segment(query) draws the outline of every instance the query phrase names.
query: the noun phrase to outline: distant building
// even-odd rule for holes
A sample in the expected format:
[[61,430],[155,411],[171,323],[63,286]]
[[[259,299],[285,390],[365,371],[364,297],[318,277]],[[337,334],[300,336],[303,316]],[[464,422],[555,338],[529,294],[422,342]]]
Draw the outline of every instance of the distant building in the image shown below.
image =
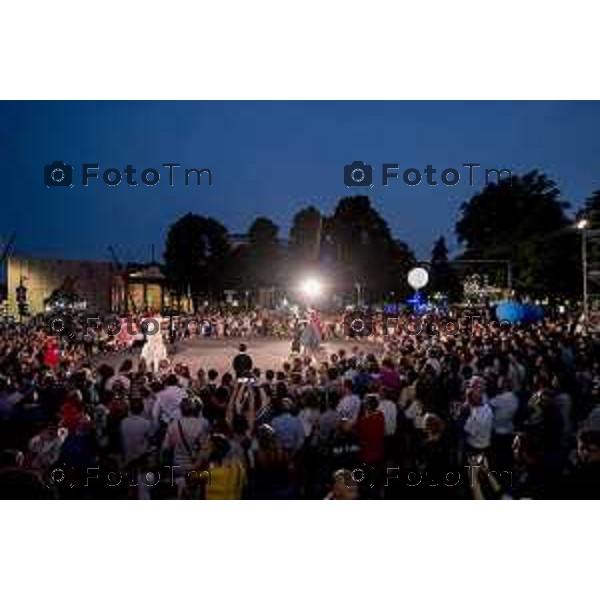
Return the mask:
[[134,270],[128,269],[125,274],[121,274],[115,277],[113,289],[113,307],[115,311],[121,313],[145,309],[149,309],[153,311],[161,311],[169,305],[169,295],[166,289],[165,277],[158,264],[152,264]]
[[79,306],[84,304],[86,310],[92,313],[106,314],[112,312],[120,313],[141,310],[161,311],[173,302],[166,288],[165,278],[158,264],[143,265],[120,272],[112,263],[103,261],[37,259],[25,257],[12,257],[7,260],[7,311],[9,315],[18,316],[17,289],[21,284],[26,288],[27,303],[31,316],[46,311],[46,302],[50,299],[63,296],[77,298]]
[[26,299],[30,314],[37,314],[45,311],[45,302],[55,291],[67,286],[85,302],[88,311],[103,313],[110,312],[112,305],[112,295],[114,272],[111,263],[98,261],[59,260],[38,259],[14,256],[7,259],[7,293],[8,315],[18,316],[16,290],[22,284],[26,289]]

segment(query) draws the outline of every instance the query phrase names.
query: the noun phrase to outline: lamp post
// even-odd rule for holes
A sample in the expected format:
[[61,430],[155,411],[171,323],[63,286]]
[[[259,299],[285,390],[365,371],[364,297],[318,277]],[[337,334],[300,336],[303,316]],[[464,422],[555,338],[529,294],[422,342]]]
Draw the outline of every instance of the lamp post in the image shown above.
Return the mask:
[[360,282],[355,282],[355,286],[357,293],[357,306],[359,309],[362,305],[362,286]]
[[577,222],[576,226],[581,232],[581,251],[583,294],[583,314],[585,327],[588,323],[588,291],[587,268],[587,230],[589,223],[588,219],[582,218]]

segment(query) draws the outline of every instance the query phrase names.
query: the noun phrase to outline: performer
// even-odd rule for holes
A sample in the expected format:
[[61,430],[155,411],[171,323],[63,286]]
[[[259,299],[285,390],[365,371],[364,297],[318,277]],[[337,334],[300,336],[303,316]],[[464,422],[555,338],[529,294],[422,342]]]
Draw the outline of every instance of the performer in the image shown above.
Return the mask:
[[318,352],[321,344],[322,336],[320,321],[316,313],[312,313],[306,326],[300,337],[300,342],[304,353],[311,356]]
[[161,361],[164,361],[167,357],[167,352],[162,333],[159,329],[154,335],[147,335],[146,342],[141,352],[140,358],[145,360],[147,366],[153,373],[159,370]]

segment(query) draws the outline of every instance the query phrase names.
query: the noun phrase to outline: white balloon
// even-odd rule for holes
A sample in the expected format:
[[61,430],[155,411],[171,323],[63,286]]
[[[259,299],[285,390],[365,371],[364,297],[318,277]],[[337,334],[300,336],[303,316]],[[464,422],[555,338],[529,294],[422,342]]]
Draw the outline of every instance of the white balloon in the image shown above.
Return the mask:
[[429,280],[429,276],[427,270],[421,267],[417,267],[410,270],[407,277],[409,285],[414,289],[417,290],[426,286]]

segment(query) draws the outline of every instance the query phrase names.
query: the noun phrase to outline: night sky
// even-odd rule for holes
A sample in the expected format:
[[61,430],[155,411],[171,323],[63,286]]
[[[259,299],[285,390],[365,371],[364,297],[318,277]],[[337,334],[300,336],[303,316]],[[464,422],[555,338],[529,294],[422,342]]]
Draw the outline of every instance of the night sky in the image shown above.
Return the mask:
[[[375,186],[367,191],[397,237],[408,242],[420,258],[427,258],[435,237],[446,234],[451,250],[458,250],[452,228],[461,203],[482,187],[482,174],[477,175],[474,189],[469,187],[464,162],[475,162],[489,168],[509,168],[518,173],[538,167],[558,182],[565,198],[577,208],[594,189],[600,188],[600,102],[196,102],[0,102],[0,235],[4,241],[13,230],[17,234],[16,253],[40,257],[110,259],[106,246],[114,244],[123,260],[149,260],[153,242],[160,259],[168,225],[188,211],[218,218],[233,233],[245,232],[256,215],[267,215],[279,224],[281,237],[287,237],[292,214],[309,203],[331,212],[339,197],[353,193],[343,183],[343,165],[359,159],[375,166]],[[430,165],[439,170],[455,166],[461,173],[461,182],[453,187],[407,186],[395,180],[386,188],[381,185],[380,174],[382,162],[399,163],[402,169]],[[161,182],[153,187],[128,187],[124,178],[119,186],[109,187],[96,179],[86,188],[81,185],[81,163],[100,163],[100,168],[134,166],[138,183],[142,169],[155,166],[161,174]],[[164,162],[179,162],[183,168],[211,168],[214,186],[184,187],[182,174],[176,174],[175,186],[170,188]],[[59,159],[75,166],[74,188],[44,187],[43,165]]]

